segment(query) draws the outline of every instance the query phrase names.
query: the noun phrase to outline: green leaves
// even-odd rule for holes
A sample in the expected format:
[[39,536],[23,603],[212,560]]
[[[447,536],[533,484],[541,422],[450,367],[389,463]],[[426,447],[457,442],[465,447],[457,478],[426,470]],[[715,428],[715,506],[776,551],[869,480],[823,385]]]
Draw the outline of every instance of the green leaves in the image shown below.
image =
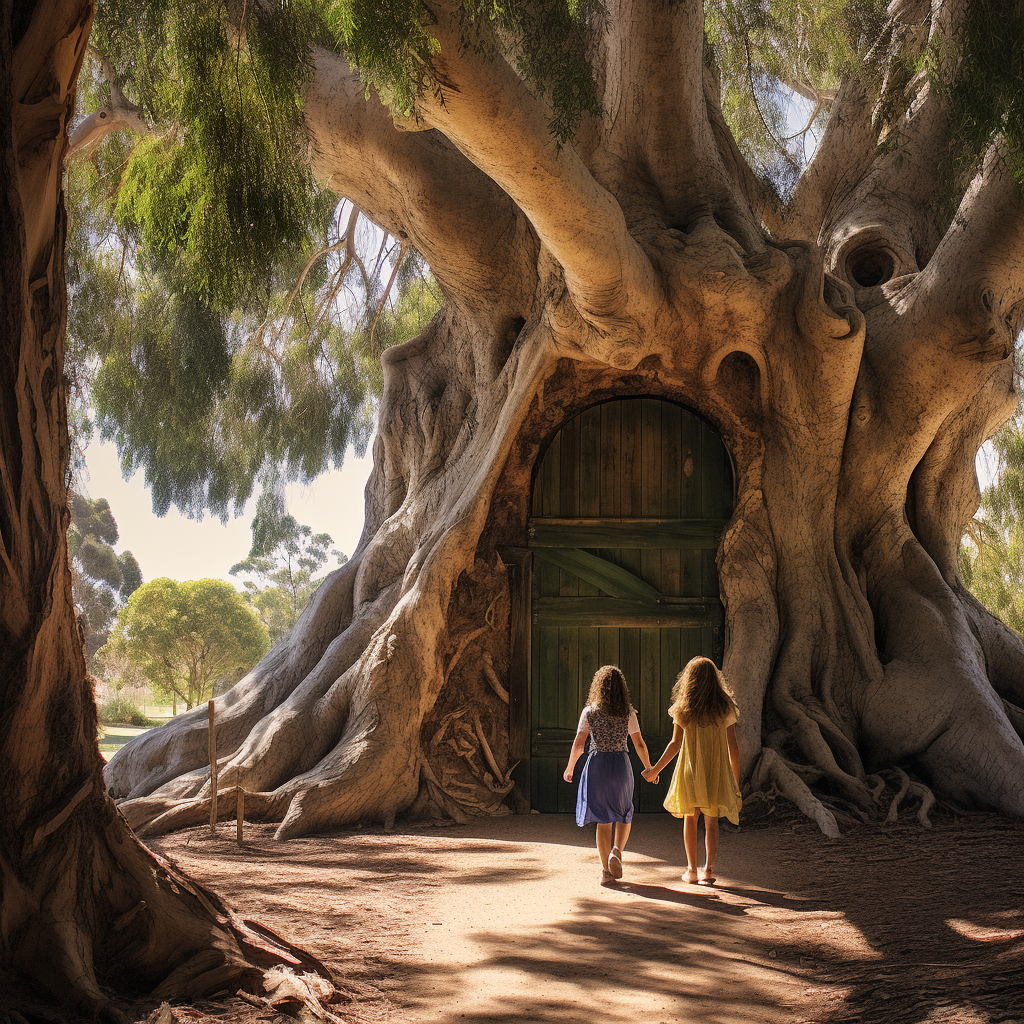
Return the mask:
[[93,500],[72,491],[69,500],[72,516],[68,537],[74,595],[85,637],[85,651],[90,661],[107,638],[117,609],[142,582],[141,571],[134,556],[128,551],[118,555],[112,547],[118,540],[118,529],[106,498]]
[[436,87],[437,72],[433,62],[440,52],[439,44],[428,32],[425,22],[427,10],[420,0],[336,0],[326,6],[327,22],[336,39],[368,85],[373,85],[393,110],[404,115],[411,113],[416,95],[422,90]]
[[107,499],[91,500],[80,494],[72,493],[70,499],[73,524],[82,536],[93,538],[107,545],[115,544],[118,539],[118,530]]
[[[490,0],[462,0],[459,49],[471,51],[486,61],[496,56],[500,39],[501,51],[513,54],[516,68],[552,105],[551,133],[559,146],[571,139],[584,112],[600,113],[593,70],[586,58],[586,44],[590,31],[601,24],[605,6],[598,0],[541,0],[531,3]],[[417,0],[335,0],[327,6],[327,21],[340,48],[346,53],[363,78],[396,113],[406,116],[413,112],[416,96],[425,91],[442,93],[446,84],[442,70],[444,54],[430,30],[430,9]]]
[[117,555],[109,545],[102,543],[91,537],[85,537],[77,549],[77,558],[80,564],[82,573],[95,581],[104,583],[114,591],[119,590],[122,582],[122,577]]
[[109,642],[97,653],[101,661],[126,662],[139,666],[149,682],[159,691],[176,694],[190,708],[212,694],[217,683],[226,688],[242,677],[269,648],[269,637],[261,624],[230,583],[209,579],[181,583],[162,577],[138,588],[120,613]]
[[[338,296],[349,288],[360,302],[377,303],[377,276],[364,270],[357,253],[338,256],[345,234],[335,196],[314,186],[301,148],[301,95],[315,43],[331,43],[317,4],[300,0],[219,8],[187,0],[130,5],[110,0],[100,5],[94,43],[112,61],[121,88],[146,111],[154,132],[141,139],[110,135],[90,162],[79,161],[69,171],[69,364],[74,382],[72,421],[83,444],[91,434],[94,414],[103,438],[116,440],[125,474],[143,469],[159,515],[173,505],[196,517],[208,509],[223,517],[244,507],[261,475],[273,470],[307,481],[342,461],[350,444],[362,451],[372,430],[375,399],[382,386],[378,346],[368,346]],[[109,89],[95,60],[83,70],[81,93],[96,105]]]
[[[723,111],[747,159],[784,192],[791,188],[806,162],[802,138],[793,136],[805,128],[822,130],[833,94],[845,76],[862,69],[862,62],[884,19],[886,4],[880,0],[774,0],[769,4],[756,0],[727,0],[704,6],[707,55],[721,77]],[[797,127],[790,126],[790,105],[793,92],[805,97],[810,112]]]
[[141,569],[135,557],[129,550],[118,555],[118,562],[121,573],[121,579],[120,592],[123,598],[127,598],[142,584],[143,580]]
[[248,557],[231,568],[231,574],[246,574],[253,578],[245,580],[246,599],[254,608],[269,632],[272,642],[276,643],[290,632],[318,585],[313,578],[333,554],[340,566],[348,557],[332,548],[332,538],[326,533],[314,534],[309,526],[300,524],[284,511],[284,504],[273,488],[267,488],[257,503],[257,512],[253,522],[253,545]]
[[[309,75],[313,41],[323,28],[311,4],[244,5],[235,24],[224,8],[180,0],[175,4],[101,5],[98,37],[114,45],[115,65],[154,120],[157,134],[135,147],[125,170],[114,210],[121,228],[138,242],[143,261],[159,267],[173,262],[196,296],[216,307],[244,306],[262,295],[284,252],[302,249],[311,235],[322,238],[334,201],[324,201],[301,154],[302,84]],[[150,40],[130,33],[132,23],[163,40],[157,53]]]

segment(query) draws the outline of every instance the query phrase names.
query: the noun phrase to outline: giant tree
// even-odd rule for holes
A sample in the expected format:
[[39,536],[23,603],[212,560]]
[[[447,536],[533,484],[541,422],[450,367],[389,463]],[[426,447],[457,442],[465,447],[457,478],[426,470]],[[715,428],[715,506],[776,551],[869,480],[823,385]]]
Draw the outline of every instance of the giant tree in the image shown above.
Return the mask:
[[0,357],[0,735],[4,779],[0,801],[0,1017],[55,1016],[44,1004],[57,1004],[88,1016],[112,1014],[110,993],[157,992],[163,999],[189,998],[216,991],[260,987],[261,965],[285,963],[323,973],[323,968],[258,927],[242,921],[215,896],[145,849],[134,837],[105,791],[96,736],[96,711],[74,607],[67,548],[69,456],[66,379],[64,373],[66,298],[64,253],[65,215],[61,183],[68,124],[74,113],[75,83],[93,18],[90,2],[20,3],[0,2],[0,245],[0,323],[4,332]]
[[[1024,814],[1024,648],[965,591],[956,566],[960,536],[978,501],[973,454],[1014,406],[1012,359],[1022,292],[1024,243],[1018,185],[1020,12],[975,0],[773,5],[657,0],[533,4],[329,3],[325,23],[268,2],[227,5],[201,24],[155,4],[108,32],[111,102],[136,90],[136,112],[153,92],[135,38],[177,45],[167,74],[252,75],[261,102],[205,111],[196,81],[183,87],[178,129],[146,128],[165,165],[129,171],[118,207],[137,237],[193,260],[198,237],[217,228],[202,167],[188,151],[231,136],[256,149],[254,124],[274,109],[279,152],[304,154],[318,180],[426,258],[445,302],[420,336],[387,351],[364,533],[353,558],[325,581],[291,634],[224,698],[221,779],[254,793],[246,805],[279,825],[281,838],[360,820],[498,809],[507,790],[509,667],[517,572],[508,549],[525,547],[531,477],[547,439],[577,413],[607,398],[636,395],[675,400],[700,414],[723,437],[735,468],[735,506],[716,553],[725,613],[725,671],[737,691],[744,774],[754,787],[779,789],[834,834],[837,815],[882,815],[909,790]],[[133,823],[159,829],[201,819],[209,799],[205,722],[195,714],[123,748],[108,767],[108,787]],[[766,158],[762,144],[786,129],[769,108],[784,86],[810,99],[821,136],[805,168],[784,141]],[[171,182],[178,216],[155,220],[155,182]],[[275,65],[269,40],[285,38],[295,53]],[[95,112],[82,133],[100,132],[110,105]],[[232,235],[261,258],[243,220]],[[239,211],[244,191],[222,170]],[[272,209],[288,212],[279,189]]]

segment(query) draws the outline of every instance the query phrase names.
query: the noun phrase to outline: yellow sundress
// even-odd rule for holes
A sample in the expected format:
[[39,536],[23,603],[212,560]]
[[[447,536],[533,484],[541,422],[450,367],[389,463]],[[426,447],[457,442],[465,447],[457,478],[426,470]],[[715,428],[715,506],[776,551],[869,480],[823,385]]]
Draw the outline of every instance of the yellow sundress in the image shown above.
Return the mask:
[[736,715],[731,711],[723,721],[711,726],[685,725],[683,742],[664,803],[665,808],[676,817],[682,817],[701,811],[709,816],[725,817],[737,825],[742,800],[731,769],[726,729],[736,722]]

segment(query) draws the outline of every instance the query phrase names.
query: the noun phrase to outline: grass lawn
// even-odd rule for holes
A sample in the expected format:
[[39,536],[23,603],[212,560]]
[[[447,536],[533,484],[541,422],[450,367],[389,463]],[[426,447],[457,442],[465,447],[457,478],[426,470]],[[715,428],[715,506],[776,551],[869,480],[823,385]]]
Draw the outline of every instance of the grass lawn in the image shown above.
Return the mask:
[[132,738],[160,725],[169,720],[168,718],[156,718],[152,720],[158,725],[143,727],[136,727],[117,724],[100,724],[99,733],[99,749],[105,760],[109,760],[113,753]]

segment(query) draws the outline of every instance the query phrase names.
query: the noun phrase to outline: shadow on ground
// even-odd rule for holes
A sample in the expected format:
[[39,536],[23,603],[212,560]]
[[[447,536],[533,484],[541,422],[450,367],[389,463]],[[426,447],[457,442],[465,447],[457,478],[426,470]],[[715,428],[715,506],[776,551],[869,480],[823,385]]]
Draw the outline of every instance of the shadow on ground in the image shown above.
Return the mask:
[[364,830],[276,843],[270,826],[249,826],[245,848],[201,828],[165,837],[153,845],[226,896],[238,909],[307,946],[371,1001],[392,1006],[393,1018],[453,1024],[464,1021],[523,1021],[565,1024],[643,1020],[653,1022],[821,1022],[825,1024],[981,1024],[1024,1020],[1024,824],[992,816],[944,817],[931,831],[914,824],[867,826],[831,841],[803,822],[786,822],[767,828],[723,832],[718,888],[686,886],[677,875],[682,854],[677,823],[661,815],[639,816],[629,848],[626,879],[613,889],[596,885],[591,830],[576,829],[566,816],[524,816],[430,829]]

